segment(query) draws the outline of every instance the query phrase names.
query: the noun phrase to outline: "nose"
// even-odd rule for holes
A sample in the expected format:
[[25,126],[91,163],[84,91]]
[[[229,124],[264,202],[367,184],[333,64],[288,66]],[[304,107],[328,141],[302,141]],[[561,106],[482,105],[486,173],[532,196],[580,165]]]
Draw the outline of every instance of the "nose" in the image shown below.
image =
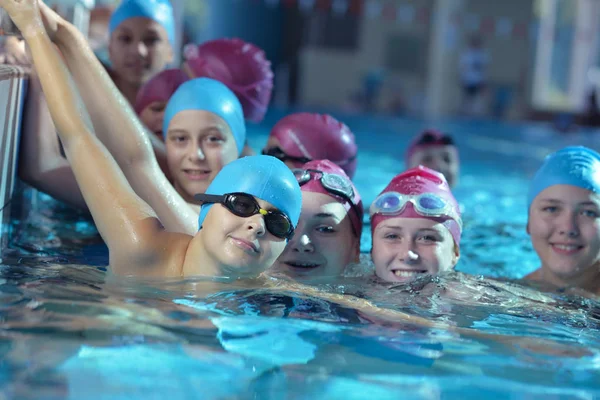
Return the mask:
[[305,234],[300,235],[295,235],[292,239],[290,244],[289,244],[294,252],[305,253],[313,253],[315,250],[314,246],[309,236]]
[[188,156],[191,162],[192,161],[204,160],[205,158],[201,145],[200,146],[197,142],[195,145],[190,146]]
[[249,231],[254,231],[257,237],[260,237],[264,235],[266,231],[266,228],[264,218],[261,214],[256,214],[246,218],[246,226]]
[[143,43],[145,42],[140,41],[137,46],[137,50],[138,54],[142,57],[146,57],[148,54],[148,47]]
[[408,264],[415,264],[419,262],[419,256],[413,247],[412,242],[406,241],[401,246],[398,253],[398,257],[401,262]]
[[577,218],[576,212],[568,211],[570,212],[564,212],[559,221],[559,233],[562,235],[573,238],[578,237],[580,233]]

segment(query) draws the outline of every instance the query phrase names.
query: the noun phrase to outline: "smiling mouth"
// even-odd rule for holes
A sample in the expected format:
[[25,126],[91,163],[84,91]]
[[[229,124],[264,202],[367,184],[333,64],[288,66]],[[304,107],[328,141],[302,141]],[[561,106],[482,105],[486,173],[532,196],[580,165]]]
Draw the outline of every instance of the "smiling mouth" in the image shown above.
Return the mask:
[[557,252],[563,254],[571,254],[575,253],[584,248],[585,247],[581,245],[577,245],[555,244],[551,244],[551,247]]
[[293,268],[304,269],[314,269],[320,266],[320,264],[308,262],[299,262],[292,261],[288,262],[285,262],[285,264]]
[[250,242],[246,240],[235,238],[231,237],[233,238],[231,238],[235,245],[239,247],[243,250],[248,253],[254,254],[258,254],[259,250],[254,243]]
[[189,178],[194,179],[201,179],[205,178],[210,175],[211,171],[210,170],[190,169],[183,169],[183,171]]
[[391,271],[396,277],[403,278],[413,278],[420,275],[428,273],[427,272],[427,270],[403,270],[397,269],[395,270],[391,270]]

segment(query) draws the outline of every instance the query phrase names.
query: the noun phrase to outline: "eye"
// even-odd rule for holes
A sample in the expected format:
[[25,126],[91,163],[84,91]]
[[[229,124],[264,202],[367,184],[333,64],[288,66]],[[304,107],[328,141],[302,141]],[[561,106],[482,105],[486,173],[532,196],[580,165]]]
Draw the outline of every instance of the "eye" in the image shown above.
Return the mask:
[[164,103],[157,103],[159,104],[155,104],[150,107],[151,111],[158,113],[159,112],[163,112],[165,109],[166,104]]
[[224,140],[220,135],[210,134],[211,135],[207,135],[202,139],[206,142],[212,145],[215,145],[220,144],[224,142]]
[[442,157],[443,161],[448,164],[452,163],[451,162],[451,158],[449,154],[444,154]]
[[395,240],[400,239],[400,236],[398,234],[394,233],[388,233],[383,236],[383,238],[389,240]]
[[117,38],[117,40],[123,44],[128,44],[132,41],[132,37],[128,35],[119,35]]
[[173,135],[168,138],[171,140],[171,141],[177,144],[181,144],[187,141],[188,137],[183,135]]
[[557,206],[547,206],[542,208],[542,211],[546,213],[555,213],[559,210]]
[[434,243],[439,241],[439,240],[435,235],[427,234],[425,235],[423,235],[418,238],[418,241],[425,243]]
[[599,213],[595,210],[587,209],[589,210],[582,210],[581,213],[583,215],[590,218],[594,218],[594,219],[599,217]]
[[334,233],[336,232],[334,228],[331,226],[320,226],[316,228],[317,231],[321,233]]
[[156,45],[160,40],[160,38],[156,37],[148,37],[143,40],[143,41],[146,46],[150,47]]

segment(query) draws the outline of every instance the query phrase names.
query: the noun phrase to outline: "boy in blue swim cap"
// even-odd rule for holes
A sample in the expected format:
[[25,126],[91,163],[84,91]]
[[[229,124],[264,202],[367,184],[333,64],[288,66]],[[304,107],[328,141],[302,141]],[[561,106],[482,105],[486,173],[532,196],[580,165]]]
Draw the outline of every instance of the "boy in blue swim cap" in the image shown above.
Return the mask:
[[[302,193],[294,175],[281,161],[269,156],[249,156],[237,160],[225,166],[204,193],[195,195],[196,199],[203,203],[198,222],[200,230],[197,236],[204,252],[201,258],[205,260],[214,260],[212,275],[256,276],[272,265],[283,251],[287,242],[292,236],[299,220],[302,203]],[[203,269],[206,275],[210,264],[206,263],[196,266]]]
[[204,192],[212,181],[225,165],[237,159],[243,149],[246,136],[246,132],[243,109],[235,94],[222,83],[208,78],[197,78],[182,84],[168,101],[164,116],[163,131],[167,153],[167,162],[175,189],[188,203],[197,203],[194,199],[195,194]]
[[541,267],[526,277],[527,280],[541,281],[559,287],[576,287],[600,294],[600,154],[584,146],[570,146],[562,149],[548,156],[531,181],[528,198],[528,207],[529,217],[527,227],[533,246],[541,261]]
[[110,61],[110,73],[115,83],[130,103],[134,105],[137,92],[143,83],[162,70],[173,60],[173,48],[175,41],[175,31],[173,10],[169,0],[123,0],[115,10],[112,15],[109,22],[109,32],[110,36],[108,49]]

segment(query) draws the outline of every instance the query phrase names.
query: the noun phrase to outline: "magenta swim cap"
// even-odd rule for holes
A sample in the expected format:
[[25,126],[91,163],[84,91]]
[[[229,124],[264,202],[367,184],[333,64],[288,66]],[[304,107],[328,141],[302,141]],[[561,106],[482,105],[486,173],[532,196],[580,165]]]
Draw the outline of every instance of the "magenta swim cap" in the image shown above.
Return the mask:
[[312,113],[296,113],[287,116],[280,120],[273,128],[270,135],[277,139],[281,146],[281,150],[290,156],[307,158],[311,160],[329,160],[341,167],[350,178],[354,177],[357,161],[357,147],[354,136],[348,127],[331,116]]
[[360,194],[350,179],[346,174],[339,166],[328,160],[315,160],[304,164],[301,168],[293,170],[303,192],[308,192],[325,194],[331,197],[343,205],[348,213],[353,230],[356,236],[360,239],[362,233],[364,209]]
[[236,94],[244,110],[245,119],[254,122],[261,122],[267,110],[272,94],[274,74],[263,50],[252,44],[237,38],[231,39],[219,39],[206,42],[200,45],[187,45],[184,50],[184,56],[190,73],[195,77],[207,77],[220,81]]
[[[385,189],[380,193],[371,206],[371,228],[373,233],[380,222],[392,218],[425,218],[441,223],[448,229],[454,240],[455,244],[459,247],[462,230],[462,223],[459,205],[452,193],[448,184],[443,174],[423,166],[419,166],[408,170],[394,177]],[[417,197],[420,195],[427,195],[420,198],[413,198],[417,205],[407,200],[409,195]]]
[[413,138],[407,149],[405,159],[406,165],[408,165],[411,157],[416,152],[425,148],[430,147],[440,146],[455,145],[451,137],[440,132],[440,131],[433,129],[428,129],[423,131],[419,134]]
[[187,75],[179,69],[167,69],[157,74],[145,83],[140,89],[137,94],[134,109],[138,115],[150,104],[157,101],[162,101],[167,102],[179,87],[182,84],[188,80]]

